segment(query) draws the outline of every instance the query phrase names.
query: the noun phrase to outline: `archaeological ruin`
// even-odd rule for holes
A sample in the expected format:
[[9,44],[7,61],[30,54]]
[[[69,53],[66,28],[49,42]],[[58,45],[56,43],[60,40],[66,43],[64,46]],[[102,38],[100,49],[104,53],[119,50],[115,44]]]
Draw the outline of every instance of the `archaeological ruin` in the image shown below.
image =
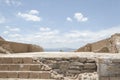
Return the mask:
[[119,55],[120,49],[119,45],[120,39],[120,34],[114,34],[116,35],[112,35],[111,38],[110,38],[93,43],[86,45],[86,46],[79,49],[75,52],[42,52],[44,51],[42,47],[30,44],[17,43],[15,42],[6,41],[2,38],[0,38],[0,80],[120,80],[120,53]]

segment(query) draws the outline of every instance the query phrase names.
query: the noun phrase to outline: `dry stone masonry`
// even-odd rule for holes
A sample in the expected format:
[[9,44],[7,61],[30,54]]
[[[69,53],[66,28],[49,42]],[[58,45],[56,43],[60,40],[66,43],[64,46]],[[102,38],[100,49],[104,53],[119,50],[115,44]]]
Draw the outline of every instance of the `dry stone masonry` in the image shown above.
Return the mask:
[[74,77],[80,74],[81,73],[83,73],[88,72],[88,73],[92,72],[96,72],[97,70],[97,66],[94,59],[82,58],[77,57],[73,57],[71,58],[41,58],[39,59],[42,63],[47,64],[50,68],[51,66],[52,70],[56,71],[56,72],[65,76],[66,77]]
[[87,52],[89,53],[69,52],[53,52],[38,52],[34,53],[28,53],[10,54],[0,54],[0,80],[2,80],[12,78],[12,80],[21,79],[25,79],[29,80],[34,79],[41,79],[46,80],[44,79],[53,80],[120,80],[120,54],[111,54],[91,53]]
[[[120,80],[120,38],[120,34],[115,34],[110,38],[96,42],[97,43],[88,44],[85,46],[77,50],[77,52],[42,52],[43,50],[44,49],[36,45],[19,43],[6,41],[1,37],[0,38],[0,80],[10,80],[8,79],[15,80],[60,80]],[[117,54],[111,54],[113,53],[119,53]],[[101,53],[102,51],[102,55]]]

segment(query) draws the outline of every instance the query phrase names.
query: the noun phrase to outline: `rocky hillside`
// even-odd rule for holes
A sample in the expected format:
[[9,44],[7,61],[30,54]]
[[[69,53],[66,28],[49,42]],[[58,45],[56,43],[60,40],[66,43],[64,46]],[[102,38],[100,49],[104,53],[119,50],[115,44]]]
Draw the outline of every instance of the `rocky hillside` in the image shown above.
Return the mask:
[[5,41],[1,36],[0,39],[0,53],[8,54],[13,53],[19,53],[32,52],[43,52],[44,51],[43,48],[37,45],[30,44],[20,43],[15,42]]
[[117,33],[113,35],[109,38],[102,40],[92,43],[86,45],[76,50],[76,52],[95,52],[108,53],[120,53],[120,33]]

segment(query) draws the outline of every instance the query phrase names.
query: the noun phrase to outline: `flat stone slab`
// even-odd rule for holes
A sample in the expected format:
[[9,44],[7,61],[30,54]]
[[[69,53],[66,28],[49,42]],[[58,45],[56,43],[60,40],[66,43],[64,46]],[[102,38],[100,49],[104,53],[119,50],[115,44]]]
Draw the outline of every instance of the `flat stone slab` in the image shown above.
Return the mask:
[[57,80],[55,79],[26,79],[14,78],[8,78],[10,79],[6,78],[7,79],[3,78],[0,78],[0,80]]
[[[39,60],[45,58],[54,58],[52,59],[59,58],[57,59],[61,60],[60,58],[64,59],[68,59],[73,58],[73,61],[76,57],[76,59],[78,58],[83,60],[83,62],[84,64],[86,59],[90,61],[87,62],[89,62],[89,66],[88,64],[84,67],[88,67],[88,69],[91,64],[91,68],[95,68],[94,61],[95,60],[97,64],[97,67],[98,71],[97,71],[100,76],[106,76],[104,77],[111,76],[115,77],[115,76],[119,77],[120,75],[120,53],[101,53],[85,52],[34,52],[32,53],[24,53],[8,54],[0,54],[0,59],[3,58],[26,58],[28,59],[27,60],[23,60],[27,63],[30,61],[31,63],[31,60],[28,60],[29,58],[35,59],[38,58]],[[6,63],[11,63],[10,59],[9,61],[7,60],[8,62]],[[20,60],[17,61],[13,63],[17,63],[16,62],[18,63]],[[67,66],[62,66],[62,68],[66,67]]]
[[29,53],[21,53],[7,54],[0,54],[0,57],[34,57],[32,58],[36,57],[34,58],[38,57],[42,57],[46,58],[44,57],[49,58],[55,58],[53,57],[60,58],[65,58],[74,57],[87,58],[85,57],[90,58],[107,58],[116,59],[120,59],[120,54],[118,53],[100,53],[86,52],[31,52]]

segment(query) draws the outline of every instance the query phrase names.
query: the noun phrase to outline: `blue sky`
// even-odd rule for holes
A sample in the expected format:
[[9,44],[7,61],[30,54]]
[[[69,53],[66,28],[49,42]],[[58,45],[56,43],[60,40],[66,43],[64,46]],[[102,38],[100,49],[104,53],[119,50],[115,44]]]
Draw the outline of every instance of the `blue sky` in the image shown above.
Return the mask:
[[84,44],[100,40],[106,38],[115,33],[116,33],[120,32],[120,0],[69,0],[21,0],[0,0],[0,35],[6,39],[6,40],[26,43],[30,43],[40,45],[45,48],[56,48],[63,47],[74,48],[78,48]]

